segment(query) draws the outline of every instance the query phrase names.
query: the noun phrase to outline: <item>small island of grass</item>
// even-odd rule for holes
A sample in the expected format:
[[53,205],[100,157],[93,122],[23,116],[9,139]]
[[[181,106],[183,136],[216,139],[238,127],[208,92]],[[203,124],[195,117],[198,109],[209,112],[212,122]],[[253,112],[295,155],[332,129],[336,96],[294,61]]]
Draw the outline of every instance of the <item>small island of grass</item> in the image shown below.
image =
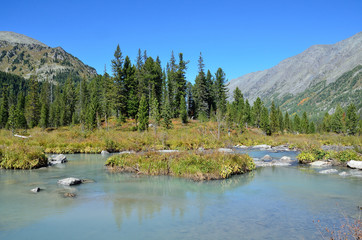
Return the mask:
[[224,179],[236,174],[243,174],[256,168],[252,158],[246,154],[234,154],[212,153],[188,152],[167,153],[151,152],[139,154],[123,154],[111,156],[106,163],[107,168],[112,171],[123,172],[129,172],[148,175],[169,175],[171,176],[187,178],[198,181],[203,180],[211,180]]

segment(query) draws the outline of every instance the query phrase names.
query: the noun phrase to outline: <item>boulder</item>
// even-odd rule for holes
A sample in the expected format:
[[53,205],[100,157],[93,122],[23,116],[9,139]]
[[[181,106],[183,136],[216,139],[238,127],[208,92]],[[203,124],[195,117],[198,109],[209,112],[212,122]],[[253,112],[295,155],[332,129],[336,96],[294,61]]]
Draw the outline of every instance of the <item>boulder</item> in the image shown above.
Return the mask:
[[325,169],[327,170],[323,170],[318,173],[325,174],[331,174],[336,173],[339,171],[335,169]]
[[105,156],[109,154],[109,152],[105,150],[102,150],[101,153],[102,156]]
[[272,160],[272,157],[270,155],[266,155],[262,158],[260,159],[264,161],[267,160]]
[[311,166],[318,167],[327,166],[331,165],[331,163],[326,161],[317,161],[310,163]]
[[67,162],[66,156],[62,154],[58,154],[60,155],[53,155],[49,158],[48,163],[49,161],[49,165],[61,164]]
[[350,168],[362,170],[362,161],[359,161],[351,160],[347,162],[347,166]]
[[30,190],[31,192],[36,193],[40,191],[41,189],[38,187],[35,188]]
[[233,152],[233,150],[228,148],[220,148],[219,147],[218,152],[229,153]]
[[244,149],[248,149],[248,146],[242,145],[237,145],[233,147],[236,147],[234,148]]
[[270,149],[271,147],[272,146],[268,145],[262,144],[264,145],[256,145],[251,148],[255,149]]
[[271,148],[272,150],[277,151],[289,151],[289,149],[287,145],[279,145],[281,146],[276,146]]
[[119,154],[133,154],[136,152],[132,151],[121,151],[123,152],[119,152]]
[[158,150],[158,152],[163,153],[167,153],[180,152],[177,150]]
[[76,194],[74,193],[64,193],[64,197],[71,198],[77,197],[76,196]]
[[287,163],[292,161],[290,157],[286,156],[283,156],[280,160],[280,162],[287,162]]
[[68,178],[62,179],[58,181],[58,184],[64,185],[66,186],[77,185],[82,183],[82,180],[77,178],[72,177]]
[[344,172],[339,173],[339,177],[340,176],[344,177],[350,175],[348,173],[344,171]]

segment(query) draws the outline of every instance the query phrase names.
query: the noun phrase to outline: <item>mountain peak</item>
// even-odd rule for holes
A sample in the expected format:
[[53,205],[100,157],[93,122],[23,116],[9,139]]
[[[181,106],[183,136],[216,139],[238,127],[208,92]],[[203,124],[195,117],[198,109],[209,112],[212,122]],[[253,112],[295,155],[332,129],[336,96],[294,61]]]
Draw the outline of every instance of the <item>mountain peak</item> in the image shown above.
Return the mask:
[[48,46],[41,42],[35,39],[29,37],[25,35],[13,32],[7,31],[0,31],[0,41],[5,41],[10,43],[27,44],[32,44],[39,45],[43,47],[48,47]]

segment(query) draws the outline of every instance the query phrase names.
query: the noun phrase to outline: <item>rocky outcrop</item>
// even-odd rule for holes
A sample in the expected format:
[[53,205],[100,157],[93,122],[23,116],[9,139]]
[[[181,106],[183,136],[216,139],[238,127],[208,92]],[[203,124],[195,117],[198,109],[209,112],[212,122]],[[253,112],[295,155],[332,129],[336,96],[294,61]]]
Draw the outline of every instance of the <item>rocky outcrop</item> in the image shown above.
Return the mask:
[[352,160],[350,161],[349,162],[348,160],[347,165],[349,168],[362,170],[362,161],[358,161]]
[[82,180],[77,178],[71,177],[63,179],[62,179],[58,181],[58,184],[62,185],[67,186],[77,185],[82,183]]
[[325,161],[314,161],[316,162],[311,162],[310,165],[314,167],[318,167],[327,166],[333,165],[329,162]]
[[48,159],[49,163],[50,166],[58,164],[62,164],[68,161],[67,160],[67,159],[65,155],[61,154],[57,155],[53,155]]
[[267,161],[272,160],[272,157],[270,155],[266,155],[262,158],[260,159],[263,161]]

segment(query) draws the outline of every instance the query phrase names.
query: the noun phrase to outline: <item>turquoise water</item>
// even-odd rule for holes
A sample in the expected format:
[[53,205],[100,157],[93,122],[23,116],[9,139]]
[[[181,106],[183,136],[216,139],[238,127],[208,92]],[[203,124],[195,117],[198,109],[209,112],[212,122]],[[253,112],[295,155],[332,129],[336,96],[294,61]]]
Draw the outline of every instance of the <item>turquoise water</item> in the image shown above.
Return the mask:
[[[251,173],[220,181],[198,182],[183,179],[161,176],[152,177],[129,174],[109,173],[103,166],[106,159],[100,155],[77,155],[67,155],[69,162],[61,167],[56,167],[27,171],[0,170],[0,239],[184,239],[321,239],[313,220],[321,220],[321,226],[333,227],[345,219],[343,215],[356,218],[361,214],[357,207],[362,204],[362,179],[355,177],[341,177],[337,174],[331,175],[318,174],[318,170],[296,165],[285,167],[271,167],[259,168]],[[58,185],[56,181],[65,177],[92,178],[95,182],[67,188]],[[267,153],[273,157],[290,156],[295,159],[295,152]],[[77,197],[73,199],[63,197],[65,192],[77,193]],[[38,186],[44,190],[35,194],[29,190]],[[253,152],[254,157],[263,156],[267,152]]]

